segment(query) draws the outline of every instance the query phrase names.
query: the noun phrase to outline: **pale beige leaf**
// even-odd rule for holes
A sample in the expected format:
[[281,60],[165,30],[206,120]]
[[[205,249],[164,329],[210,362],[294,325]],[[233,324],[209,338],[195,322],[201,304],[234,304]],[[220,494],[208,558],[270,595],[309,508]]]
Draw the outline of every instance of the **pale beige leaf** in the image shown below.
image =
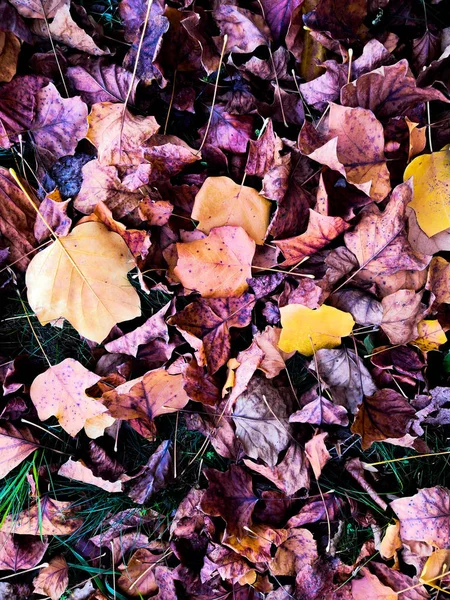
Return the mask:
[[76,226],[68,236],[62,237],[33,258],[26,273],[26,280],[29,304],[43,325],[62,317],[66,318],[82,336],[99,343],[105,338],[116,323],[132,319],[140,315],[140,303],[138,294],[127,279],[127,274],[134,266],[134,260],[123,239],[117,234],[109,231],[102,223],[91,222]]
[[48,596],[53,600],[59,600],[64,593],[67,587],[69,579],[68,574],[68,566],[64,557],[61,555],[51,559],[47,567],[42,568],[38,575],[33,581],[34,589],[34,593],[40,594]]
[[82,461],[73,461],[70,457],[69,460],[62,465],[61,466],[58,471],[58,475],[74,480],[92,485],[111,493],[120,492],[122,491],[122,485],[121,481],[111,482],[96,476],[93,473]]

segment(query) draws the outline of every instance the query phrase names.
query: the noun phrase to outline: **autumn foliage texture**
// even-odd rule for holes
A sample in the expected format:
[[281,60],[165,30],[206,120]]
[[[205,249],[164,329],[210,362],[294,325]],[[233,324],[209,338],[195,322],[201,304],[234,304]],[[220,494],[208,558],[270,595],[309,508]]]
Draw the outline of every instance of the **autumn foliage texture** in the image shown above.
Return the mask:
[[[447,350],[450,325],[450,31],[445,1],[385,0],[122,0],[118,5],[62,0],[0,0],[0,253],[3,301],[19,306],[17,325],[28,331],[38,350],[5,351],[1,359],[0,474],[5,483],[0,502],[0,567],[9,578],[1,582],[1,598],[205,600],[422,600],[447,594],[450,578],[450,488],[405,481],[411,495],[394,492],[391,465],[382,458],[433,454],[428,436],[450,423]],[[42,340],[48,331],[68,331],[90,354],[55,355]],[[346,548],[345,531],[370,532]],[[20,484],[26,498],[5,501]],[[201,439],[189,455],[186,439]],[[104,509],[94,527],[92,515]]]

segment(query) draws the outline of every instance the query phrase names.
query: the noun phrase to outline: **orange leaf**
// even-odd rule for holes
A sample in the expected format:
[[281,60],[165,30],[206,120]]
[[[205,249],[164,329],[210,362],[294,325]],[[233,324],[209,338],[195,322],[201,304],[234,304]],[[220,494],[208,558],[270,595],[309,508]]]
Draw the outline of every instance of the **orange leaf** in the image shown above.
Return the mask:
[[174,272],[186,289],[198,291],[203,297],[222,297],[239,296],[248,288],[247,279],[251,277],[251,264],[255,249],[255,243],[241,227],[226,226],[212,229],[208,237],[203,239],[185,243],[177,243],[178,259]]
[[68,566],[64,557],[60,555],[51,559],[47,567],[42,568],[38,575],[33,581],[34,589],[34,593],[40,594],[48,596],[53,600],[59,600],[65,591],[67,587],[69,579],[68,574]]

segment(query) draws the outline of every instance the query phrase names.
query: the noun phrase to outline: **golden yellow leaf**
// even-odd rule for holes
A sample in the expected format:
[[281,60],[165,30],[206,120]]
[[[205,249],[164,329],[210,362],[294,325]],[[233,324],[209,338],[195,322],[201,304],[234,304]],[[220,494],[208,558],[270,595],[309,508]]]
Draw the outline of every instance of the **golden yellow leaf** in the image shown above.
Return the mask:
[[394,520],[394,523],[387,526],[385,533],[378,548],[381,556],[386,560],[391,559],[395,557],[398,549],[402,548],[402,544],[399,533],[400,531],[400,523],[398,520]]
[[438,320],[422,320],[417,325],[419,337],[411,343],[418,347],[424,352],[438,349],[440,345],[444,344],[447,340],[446,335]]
[[447,586],[449,582],[450,568],[450,550],[446,549],[440,549],[433,552],[426,561],[419,579],[420,582],[439,590],[441,589],[440,584]]
[[418,223],[421,229],[430,237],[450,227],[450,151],[446,150],[416,157],[407,167],[404,174],[404,181],[413,176],[414,198],[410,205],[416,213]]
[[191,218],[199,221],[198,228],[205,233],[209,233],[212,228],[226,225],[241,226],[257,244],[262,245],[269,225],[271,202],[262,196],[253,188],[239,185],[229,178],[223,177],[208,177],[203,184],[196,196]]
[[290,352],[296,350],[306,356],[312,356],[315,351],[324,348],[335,348],[341,344],[341,337],[349,335],[355,323],[353,317],[348,313],[329,306],[323,305],[317,309],[310,309],[300,304],[290,304],[280,308],[282,329],[278,347],[285,352]]
[[139,296],[128,280],[126,275],[135,265],[134,260],[123,239],[117,234],[109,231],[102,223],[90,222],[75,227],[69,235],[60,238],[33,258],[26,273],[29,303],[41,323],[46,324],[62,317],[66,318],[82,336],[99,343],[104,340],[116,323],[132,319],[141,315]]

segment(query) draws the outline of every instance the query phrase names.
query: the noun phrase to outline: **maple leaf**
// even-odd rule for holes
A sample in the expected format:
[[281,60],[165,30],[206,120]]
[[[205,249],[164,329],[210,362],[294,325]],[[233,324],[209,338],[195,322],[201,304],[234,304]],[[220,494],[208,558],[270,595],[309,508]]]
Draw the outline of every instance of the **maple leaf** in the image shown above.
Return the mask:
[[144,151],[142,147],[145,141],[157,132],[160,127],[153,116],[146,117],[133,115],[122,103],[101,102],[93,105],[89,117],[89,128],[86,136],[98,150],[98,161],[104,165],[138,165],[144,162]]
[[368,448],[376,441],[380,441],[391,438],[401,438],[407,433],[410,424],[415,414],[415,410],[404,397],[399,392],[389,389],[378,390],[373,396],[365,397],[356,415],[355,420],[351,428],[353,432],[359,434],[362,438],[361,445],[364,450]]
[[253,511],[258,499],[253,493],[251,476],[243,468],[236,465],[231,465],[228,471],[223,473],[214,469],[205,469],[205,474],[209,482],[208,488],[202,498],[200,505],[201,509],[208,515],[222,517],[227,524],[227,532],[239,539],[245,536],[245,528],[250,524]]
[[347,180],[376,201],[381,201],[387,196],[391,188],[389,175],[384,154],[384,136],[382,124],[378,121],[371,111],[360,108],[349,108],[330,103],[329,115],[316,129],[306,121],[302,128],[299,139],[299,146],[301,151],[312,159],[341,173]]
[[12,423],[6,422],[0,428],[0,449],[1,453],[0,468],[0,478],[4,477],[40,446],[38,441],[27,427],[19,428],[15,427]]
[[[68,358],[55,366],[52,366],[34,379],[30,391],[31,398],[41,420],[45,421],[52,416],[56,416],[60,424],[66,432],[74,437],[82,428],[87,426],[107,410],[100,402],[86,395],[85,390],[97,383],[102,378],[91,372],[74,359]],[[108,416],[109,423],[105,423],[103,428],[112,424],[113,420]]]
[[134,261],[124,241],[118,234],[111,232],[102,224],[93,222],[76,226],[69,235],[58,239],[33,258],[27,270],[26,277],[28,301],[42,324],[46,324],[62,317],[66,318],[80,334],[99,343],[105,338],[116,323],[140,316],[140,304],[138,295],[127,279],[127,274],[133,267]]
[[271,203],[250,187],[238,185],[227,177],[210,177],[205,180],[196,197],[191,217],[199,222],[197,228],[208,235],[212,228],[227,225],[243,228],[252,239],[258,244],[263,244],[269,222]]
[[41,569],[38,575],[33,581],[34,589],[34,593],[36,593],[48,596],[53,600],[59,600],[67,588],[69,580],[68,571],[69,568],[65,559],[62,555],[53,557],[47,566]]
[[450,165],[450,150],[441,151],[416,157],[407,167],[404,174],[404,181],[413,176],[414,195],[409,204],[415,211],[420,228],[430,237],[450,227],[450,217],[448,211],[449,198],[448,189],[448,173]]
[[66,535],[71,534],[78,530],[82,524],[82,519],[77,514],[71,502],[59,501],[51,498],[47,495],[41,497],[39,502],[32,504],[20,513],[12,515],[10,514],[4,519],[1,528],[1,532],[8,533],[12,533],[16,535],[36,536],[45,535]]
[[185,243],[176,243],[178,258],[174,272],[186,289],[198,291],[203,297],[212,298],[239,296],[248,288],[247,279],[251,277],[251,263],[255,250],[255,243],[241,227],[226,226],[212,229],[207,238]]
[[322,348],[334,348],[340,345],[342,337],[350,334],[354,325],[354,321],[350,314],[325,305],[315,310],[310,309],[300,304],[290,304],[280,308],[282,328],[279,344],[279,348],[286,353],[295,350],[306,356],[311,356],[318,350]]
[[21,536],[0,532],[0,568],[3,570],[10,570],[14,572],[27,569],[31,569],[40,563],[48,547],[49,543],[46,537],[42,538],[33,536]]
[[236,434],[248,456],[255,459],[260,458],[266,462],[270,467],[274,467],[277,462],[279,452],[287,448],[290,438],[290,429],[287,418],[288,414],[286,404],[280,392],[263,376],[253,376],[246,390],[238,397],[232,416],[233,420],[236,426]]
[[450,494],[449,489],[442,487],[421,488],[415,496],[399,498],[389,504],[400,520],[400,535],[402,540],[412,540],[423,541],[439,548],[447,548],[449,544],[449,529],[448,525],[450,518]]

